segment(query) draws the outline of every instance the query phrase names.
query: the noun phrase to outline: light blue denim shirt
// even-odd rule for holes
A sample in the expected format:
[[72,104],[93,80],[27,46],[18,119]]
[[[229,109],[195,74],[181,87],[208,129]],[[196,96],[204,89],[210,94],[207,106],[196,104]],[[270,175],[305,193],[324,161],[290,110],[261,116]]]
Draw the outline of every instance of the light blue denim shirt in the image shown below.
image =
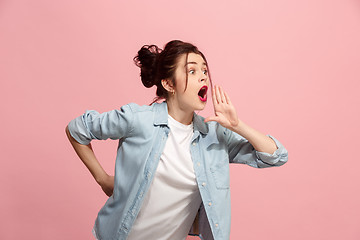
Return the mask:
[[[114,110],[100,114],[93,110],[87,111],[81,116],[71,121],[68,126],[71,136],[80,143],[87,145],[93,139],[119,139],[115,169],[114,191],[99,212],[95,222],[94,229],[99,240],[120,240],[126,239],[138,214],[155,172],[169,133],[167,103],[155,103],[150,106],[140,106],[132,103],[124,106],[119,110]],[[246,139],[214,122],[204,123],[204,118],[194,113],[194,133],[190,148],[196,179],[202,200],[202,204],[199,210],[198,215],[189,234],[199,234],[202,239],[228,240],[230,235],[230,220],[231,216],[230,203],[229,174],[229,163],[242,163],[258,168],[262,168],[283,165],[287,160],[288,155],[286,150],[279,141],[270,136],[275,142],[278,148],[273,154],[264,153],[256,151]]]

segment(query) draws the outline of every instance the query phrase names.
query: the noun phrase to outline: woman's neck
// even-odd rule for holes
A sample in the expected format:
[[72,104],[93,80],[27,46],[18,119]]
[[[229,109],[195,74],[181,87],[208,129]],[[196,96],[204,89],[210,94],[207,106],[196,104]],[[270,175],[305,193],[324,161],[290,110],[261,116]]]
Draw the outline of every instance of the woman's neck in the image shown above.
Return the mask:
[[167,101],[168,113],[172,118],[181,123],[185,125],[188,125],[192,123],[193,117],[194,112],[190,111],[185,111],[178,106],[175,106],[173,102],[171,101]]

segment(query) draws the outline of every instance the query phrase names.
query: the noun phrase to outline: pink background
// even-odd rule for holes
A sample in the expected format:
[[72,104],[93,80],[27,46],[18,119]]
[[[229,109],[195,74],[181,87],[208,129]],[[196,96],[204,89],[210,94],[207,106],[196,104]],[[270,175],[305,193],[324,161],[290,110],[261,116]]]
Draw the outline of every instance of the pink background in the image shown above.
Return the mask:
[[[0,179],[1,188],[0,213],[0,238],[9,240],[18,239],[92,239],[91,229],[97,213],[107,198],[73,151],[65,135],[64,129],[68,122],[88,109],[108,111],[130,102],[149,104],[154,96],[154,89],[144,89],[139,78],[139,70],[131,60],[143,44],[157,44],[162,47],[168,40],[177,39],[193,42],[204,52],[208,59],[214,83],[222,85],[228,92],[236,106],[240,118],[258,130],[276,136],[289,150],[289,162],[281,168],[256,169],[243,165],[231,165],[232,223],[231,239],[251,240],[360,239],[360,182],[357,172],[360,166],[359,149],[360,31],[360,2],[353,0],[314,0],[292,1],[285,0],[181,1],[85,1],[71,0],[55,1],[37,0],[19,1],[1,0],[0,5],[0,52],[1,156]],[[117,144],[115,141],[93,142],[97,156],[108,171],[112,174]],[[200,115],[209,116],[212,108],[210,104]]]

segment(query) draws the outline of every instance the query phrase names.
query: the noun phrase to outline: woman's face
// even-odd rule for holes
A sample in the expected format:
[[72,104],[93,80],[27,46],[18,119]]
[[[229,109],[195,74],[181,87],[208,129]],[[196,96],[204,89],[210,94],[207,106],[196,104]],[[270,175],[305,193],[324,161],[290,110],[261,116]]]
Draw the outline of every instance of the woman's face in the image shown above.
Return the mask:
[[[183,111],[188,112],[192,112],[196,110],[203,110],[206,104],[208,95],[209,79],[208,77],[207,66],[203,58],[198,54],[193,53],[189,53],[186,60],[186,54],[183,54],[180,58],[177,65],[175,73],[175,81],[176,85],[175,90],[175,94],[172,96],[173,100],[177,102],[177,106]],[[186,84],[186,76],[188,76],[187,86]]]

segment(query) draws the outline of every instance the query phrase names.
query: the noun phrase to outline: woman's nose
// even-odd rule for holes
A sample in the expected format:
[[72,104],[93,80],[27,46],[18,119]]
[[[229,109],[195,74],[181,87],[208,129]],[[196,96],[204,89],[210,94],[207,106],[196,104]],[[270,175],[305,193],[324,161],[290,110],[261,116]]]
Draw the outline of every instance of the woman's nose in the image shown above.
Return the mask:
[[205,73],[202,73],[202,75],[200,79],[201,82],[205,81],[209,78],[208,77]]

